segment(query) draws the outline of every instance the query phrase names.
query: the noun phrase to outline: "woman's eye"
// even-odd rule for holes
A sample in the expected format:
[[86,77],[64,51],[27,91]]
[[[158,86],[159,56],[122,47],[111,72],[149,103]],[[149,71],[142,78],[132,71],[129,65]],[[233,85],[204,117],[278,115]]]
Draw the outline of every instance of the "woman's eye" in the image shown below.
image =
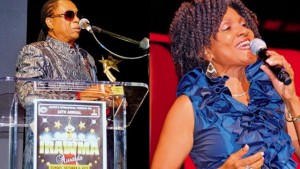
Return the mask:
[[223,26],[221,30],[224,31],[230,30],[232,28],[229,26],[224,26],[224,28]]
[[247,22],[245,20],[241,22],[241,25],[245,27],[247,27]]

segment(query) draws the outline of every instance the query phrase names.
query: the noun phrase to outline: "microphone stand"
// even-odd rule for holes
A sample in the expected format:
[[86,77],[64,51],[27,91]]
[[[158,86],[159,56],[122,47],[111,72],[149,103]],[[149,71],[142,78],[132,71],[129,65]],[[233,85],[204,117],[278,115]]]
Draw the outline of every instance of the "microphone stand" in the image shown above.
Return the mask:
[[92,30],[96,32],[105,34],[118,39],[134,44],[138,45],[141,48],[145,50],[149,48],[149,39],[145,37],[142,41],[139,42],[139,41],[123,36],[109,31],[103,29],[95,26],[92,26]]
[[[140,42],[127,37],[116,34],[109,31],[107,31],[95,26],[91,26],[86,18],[82,18],[79,22],[80,28],[86,30],[92,34],[94,38],[100,46],[111,54],[120,58],[125,59],[138,59],[149,56],[149,50],[147,50],[150,46],[149,43],[149,39],[145,37]],[[128,57],[117,54],[113,52],[107,48],[99,41],[94,33],[94,32],[103,33],[127,42],[129,42],[133,44],[140,45],[138,46],[146,51],[147,49],[146,54],[136,57]]]
[[136,40],[120,35],[117,34],[106,30],[100,28],[95,26],[92,26],[92,29],[95,31],[99,33],[103,33],[111,36],[124,41],[129,42],[134,44],[139,45],[140,42],[139,42]]
[[[140,56],[134,57],[128,57],[120,55],[116,53],[115,53],[104,46],[97,38],[93,31],[89,31],[93,36],[94,38],[100,46],[111,54],[122,59],[129,59],[127,60],[140,59],[146,57],[150,56],[149,55],[149,54],[147,51],[146,54]],[[143,43],[139,43],[140,45],[140,47],[144,45],[142,44],[149,44],[149,43],[142,42],[146,40],[146,42],[148,42],[148,39],[146,38],[144,38],[141,42]]]

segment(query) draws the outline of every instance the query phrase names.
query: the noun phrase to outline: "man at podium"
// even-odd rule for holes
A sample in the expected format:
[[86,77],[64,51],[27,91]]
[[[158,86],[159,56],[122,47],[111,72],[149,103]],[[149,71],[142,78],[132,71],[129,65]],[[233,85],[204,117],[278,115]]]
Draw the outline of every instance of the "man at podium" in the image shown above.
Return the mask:
[[[80,32],[79,21],[80,20],[77,7],[71,0],[48,0],[43,6],[41,12],[41,17],[42,29],[38,41],[24,46],[20,52],[17,61],[16,68],[16,78],[30,78],[64,80],[74,80],[97,81],[95,61],[92,56],[85,50],[81,48],[75,42],[79,37]],[[58,94],[50,91],[41,92],[43,91],[37,92],[33,90],[33,86],[31,82],[22,81],[18,81],[16,87],[17,92],[21,106],[26,109],[26,123],[32,123],[34,115],[32,101],[35,97],[43,98],[73,100],[76,100],[78,96],[74,93],[62,93]],[[23,168],[29,169],[33,168],[33,133],[29,126],[26,130],[25,148],[23,162]]]

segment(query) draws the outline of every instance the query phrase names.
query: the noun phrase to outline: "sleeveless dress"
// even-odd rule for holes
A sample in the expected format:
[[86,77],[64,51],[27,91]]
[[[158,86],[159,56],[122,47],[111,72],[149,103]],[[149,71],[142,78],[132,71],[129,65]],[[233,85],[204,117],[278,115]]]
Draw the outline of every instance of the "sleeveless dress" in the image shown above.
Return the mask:
[[225,83],[228,78],[227,76],[213,78],[211,79],[207,77],[201,68],[195,68],[184,76],[180,82],[177,91],[177,96],[184,94],[189,97],[193,105],[195,125],[194,130],[194,142],[190,155],[197,169],[215,169],[221,166],[231,154],[237,151],[247,143],[250,148],[249,152],[244,156],[252,155],[259,151],[264,151],[264,162],[263,169],[294,169],[296,165],[292,158],[292,153],[294,152],[294,148],[291,143],[291,138],[286,132],[286,125],[284,111],[285,107],[283,101],[274,89],[270,80],[266,74],[260,68],[262,62],[258,61],[256,63],[247,67],[246,72],[250,85],[249,91],[250,99],[248,106],[234,99],[231,94]]

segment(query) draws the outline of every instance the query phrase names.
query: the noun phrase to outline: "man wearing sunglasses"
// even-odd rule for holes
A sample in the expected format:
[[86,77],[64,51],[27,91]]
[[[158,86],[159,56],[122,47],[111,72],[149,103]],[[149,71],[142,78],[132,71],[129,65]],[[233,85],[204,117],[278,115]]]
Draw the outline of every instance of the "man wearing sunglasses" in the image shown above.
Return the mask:
[[[68,43],[70,46],[74,47],[75,43],[75,39],[76,41],[79,37],[79,34],[81,30],[79,26],[79,21],[80,19],[78,14],[78,10],[73,2],[69,0],[65,1],[57,1],[57,5],[58,5],[56,9],[52,8],[52,12],[49,12],[48,9],[43,8],[41,13],[42,25],[42,29],[41,33],[45,35],[48,35],[57,40]],[[40,34],[42,37],[39,38],[46,38]],[[42,40],[44,39],[39,39]]]
[[[75,4],[70,0],[48,0],[43,6],[41,12],[41,17],[42,29],[40,33],[38,41],[24,46],[20,53],[16,64],[17,68],[16,77],[21,78],[57,79],[64,80],[76,80],[97,81],[95,61],[92,56],[85,50],[79,47],[75,42],[78,38],[81,30],[79,24],[78,10]],[[54,93],[51,92],[51,96],[46,92],[38,92],[33,90],[33,86],[31,82],[18,81],[16,86],[16,90],[22,107],[26,109],[26,123],[28,124],[33,122],[33,109],[32,100],[37,97],[56,99],[64,99],[68,100],[72,99],[76,99],[76,94],[72,93],[68,94]],[[31,128],[27,127],[25,134],[25,146],[23,164],[23,168],[28,169],[33,169],[33,134]]]

